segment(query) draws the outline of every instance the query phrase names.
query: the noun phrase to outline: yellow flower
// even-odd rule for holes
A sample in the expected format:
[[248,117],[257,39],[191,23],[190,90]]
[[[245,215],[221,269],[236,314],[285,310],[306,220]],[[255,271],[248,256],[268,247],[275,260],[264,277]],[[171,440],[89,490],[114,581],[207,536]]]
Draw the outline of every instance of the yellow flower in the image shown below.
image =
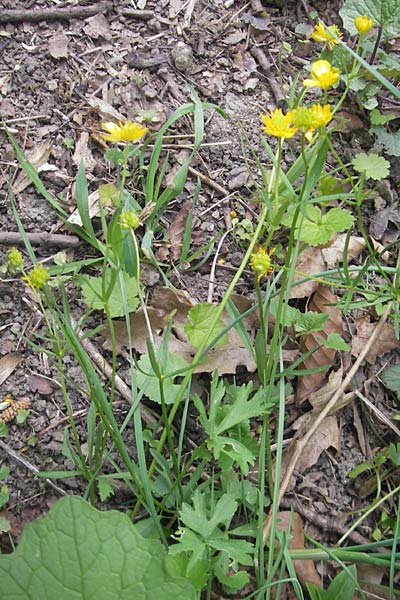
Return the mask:
[[325,90],[335,84],[339,79],[340,74],[338,69],[334,67],[326,60],[316,60],[312,65],[311,69],[311,73],[312,79],[304,79],[303,85],[307,87],[319,87],[324,90]]
[[23,258],[21,253],[16,247],[12,247],[8,252],[5,259],[6,263],[7,269],[10,273],[14,273],[22,268],[23,264]]
[[275,249],[271,249],[268,253],[261,245],[255,253],[251,254],[250,261],[249,263],[254,272],[257,276],[258,280],[272,272],[274,267],[271,260],[271,256]]
[[129,121],[122,123],[120,120],[118,125],[113,122],[102,123],[102,127],[109,133],[101,134],[102,138],[108,141],[116,143],[119,142],[133,142],[138,140],[148,132],[148,129],[140,124]]
[[120,223],[121,228],[126,229],[131,229],[133,230],[137,228],[140,224],[140,220],[138,215],[132,210],[129,210],[121,212]]
[[310,37],[315,41],[323,43],[327,43],[328,49],[332,50],[335,44],[337,44],[340,42],[333,36],[335,35],[338,39],[344,37],[337,25],[330,26],[326,29],[321,21],[315,27]]
[[332,120],[332,115],[330,105],[324,105],[316,104],[311,106],[312,120],[312,127],[316,129],[316,128],[320,128],[325,126]]
[[304,131],[305,131],[313,127],[314,122],[313,115],[310,108],[302,106],[293,110],[294,115],[293,119],[295,127]]
[[276,137],[289,139],[297,132],[297,128],[293,126],[293,118],[294,116],[293,111],[289,111],[286,115],[278,108],[268,114],[261,114],[260,117],[264,124],[261,128],[265,133]]
[[357,16],[354,20],[354,23],[357,30],[361,37],[362,36],[363,36],[370,31],[374,24],[372,19],[365,15],[361,16]]
[[50,277],[47,269],[40,264],[34,267],[28,275],[24,275],[22,278],[27,284],[30,287],[35,291],[41,290],[45,284]]

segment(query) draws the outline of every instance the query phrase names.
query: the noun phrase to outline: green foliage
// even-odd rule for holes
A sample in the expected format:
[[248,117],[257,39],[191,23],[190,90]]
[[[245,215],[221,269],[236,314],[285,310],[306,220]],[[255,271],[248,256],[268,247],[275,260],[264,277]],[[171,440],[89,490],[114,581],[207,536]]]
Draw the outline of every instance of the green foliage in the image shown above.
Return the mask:
[[381,378],[388,389],[395,392],[400,401],[400,364],[396,364],[398,365],[393,365],[384,369],[381,375]]
[[[151,400],[161,405],[161,398],[160,383],[157,374],[154,369],[148,353],[143,354],[138,362],[138,368],[136,382],[139,389],[143,393]],[[177,371],[184,371],[188,368],[188,363],[178,355],[160,350],[157,359],[159,366],[162,371],[163,375],[171,374]],[[168,377],[163,380],[163,388],[164,400],[166,404],[173,404],[173,403],[180,388],[180,384],[173,384],[175,377]]]
[[391,156],[400,157],[400,131],[398,130],[393,132],[389,131],[383,127],[379,126],[373,126],[368,130],[376,136],[376,142],[384,147],[386,153]]
[[384,39],[388,38],[397,37],[400,33],[400,17],[397,0],[346,0],[339,12],[344,24],[344,27],[349,31],[351,35],[357,35],[357,30],[354,24],[355,17],[365,15],[373,19],[374,23],[382,27],[382,34]]
[[[248,583],[249,577],[247,572],[238,570],[240,565],[251,566],[253,562],[254,545],[247,541],[235,539],[229,536],[229,526],[238,506],[236,501],[227,494],[223,494],[215,504],[210,503],[210,494],[197,489],[194,493],[192,506],[184,502],[179,515],[182,525],[174,536],[179,542],[169,547],[169,568],[175,570],[179,567],[173,558],[184,553],[183,559],[186,564],[186,576],[197,589],[202,589],[213,571],[220,581],[232,589],[239,589]],[[230,574],[231,569],[234,573]]]
[[[340,208],[339,207],[330,209],[324,213],[317,205],[311,205],[306,208],[304,212],[304,218],[300,225],[296,226],[295,233],[295,237],[311,246],[317,246],[324,245],[329,242],[336,233],[348,230],[353,224],[354,218],[349,210]],[[292,226],[294,207],[282,218],[282,225]]]
[[336,333],[330,333],[326,340],[320,340],[322,344],[326,347],[339,351],[350,351],[351,349],[350,345],[346,343],[340,335]]
[[352,162],[354,169],[360,173],[363,173],[367,179],[371,179],[378,181],[386,178],[389,174],[390,163],[382,157],[373,153],[365,154],[367,153],[357,153]]
[[[121,288],[121,284],[116,271],[107,268],[101,277],[81,276],[80,282],[84,300],[87,306],[93,310],[105,310],[106,304],[112,318],[120,317],[125,315],[125,304]],[[135,277],[131,277],[127,274],[123,273],[124,284],[127,301],[127,305],[129,312],[134,312],[138,306],[139,302],[137,281]]]
[[143,538],[126,515],[114,511],[100,512],[78,497],[64,497],[58,501],[44,519],[29,524],[24,530],[16,551],[8,555],[0,555],[0,585],[1,597],[11,600],[55,600],[76,600],[94,598],[101,600],[116,598],[120,600],[143,600],[160,597],[171,600],[194,600],[196,596],[193,588],[188,581],[171,576],[165,569],[165,551],[158,540]]
[[193,401],[199,413],[199,420],[207,436],[206,445],[224,470],[231,469],[233,464],[237,464],[245,475],[248,471],[250,465],[254,463],[257,450],[254,446],[254,441],[248,435],[248,429],[249,419],[260,415],[267,411],[268,407],[265,400],[265,394],[261,388],[252,395],[252,384],[233,386],[227,389],[215,372],[212,379],[210,394],[210,405],[208,415],[204,405],[199,396],[195,395]]
[[333,580],[326,591],[314,584],[310,583],[306,584],[311,600],[352,600],[354,594],[357,588],[356,578],[357,576],[356,566],[350,566],[345,570],[341,571]]
[[[219,319],[211,329],[211,327],[214,318],[219,308],[215,305],[203,303],[199,303],[189,310],[188,315],[188,320],[184,326],[184,330],[191,344],[197,348],[201,346],[205,337],[208,343],[221,334],[225,327],[224,321],[220,318]],[[222,346],[227,344],[229,335],[225,334],[216,342],[215,346]]]
[[[0,488],[0,510],[4,508],[7,504],[9,500],[9,490],[7,485],[3,484]],[[0,481],[4,481],[9,475],[10,471],[9,467],[5,465],[3,465],[0,469]]]

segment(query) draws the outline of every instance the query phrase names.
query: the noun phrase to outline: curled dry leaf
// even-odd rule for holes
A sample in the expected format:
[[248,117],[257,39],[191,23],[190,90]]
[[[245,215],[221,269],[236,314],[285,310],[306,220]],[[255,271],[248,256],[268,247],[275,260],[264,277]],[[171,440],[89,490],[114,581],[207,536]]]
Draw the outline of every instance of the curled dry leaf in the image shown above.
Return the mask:
[[[366,356],[366,360],[373,365],[376,361],[377,357],[395,349],[400,349],[400,343],[395,334],[393,327],[386,323],[383,328],[378,338],[377,338]],[[357,332],[352,341],[352,355],[358,357],[366,342],[370,338],[378,323],[371,323],[368,315],[359,319],[355,323]]]
[[181,255],[186,222],[192,205],[191,201],[187,201],[182,206],[178,212],[174,216],[169,227],[166,232],[167,247],[164,245],[157,250],[157,257],[163,260],[168,260],[168,254],[173,263],[178,261]]
[[325,373],[333,363],[337,351],[320,345],[320,339],[326,340],[329,334],[334,333],[341,335],[343,332],[341,310],[334,308],[337,301],[336,296],[325,286],[319,285],[311,300],[309,306],[309,310],[321,313],[327,313],[329,317],[324,325],[323,330],[310,333],[301,337],[300,349],[302,353],[306,353],[314,347],[318,348],[302,362],[299,369],[311,369],[319,367],[326,366],[326,370],[304,375],[299,377],[296,393],[296,398],[298,402],[302,402],[313,392],[319,387],[325,377]]
[[21,362],[22,358],[21,356],[15,353],[9,353],[0,359],[0,386],[10,376],[20,362]]
[[[45,143],[36,145],[33,149],[26,152],[26,158],[31,164],[37,172],[41,171],[49,158],[51,149],[51,143],[45,142]],[[12,185],[12,190],[15,195],[21,192],[33,182],[27,174],[22,169]]]
[[[289,511],[280,511],[277,515],[277,529],[280,531],[290,531],[291,538],[289,544],[289,549],[294,550],[305,550],[304,539],[304,527],[302,519],[298,513]],[[313,583],[318,586],[322,585],[319,575],[312,560],[294,560],[293,563],[296,574],[303,586],[307,583]]]

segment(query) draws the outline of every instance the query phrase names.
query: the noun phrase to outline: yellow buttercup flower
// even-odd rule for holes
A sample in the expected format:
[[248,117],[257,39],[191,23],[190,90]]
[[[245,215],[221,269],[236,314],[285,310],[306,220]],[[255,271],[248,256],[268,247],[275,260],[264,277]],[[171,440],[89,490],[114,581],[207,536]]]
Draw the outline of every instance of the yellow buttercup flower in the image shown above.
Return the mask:
[[275,249],[271,249],[268,253],[261,245],[255,253],[251,254],[250,261],[249,263],[254,272],[257,276],[258,280],[272,272],[274,267],[271,260],[271,256]]
[[312,112],[310,108],[303,106],[293,109],[294,117],[294,124],[299,130],[305,131],[313,127],[314,121]]
[[332,119],[332,115],[330,105],[324,105],[316,104],[311,106],[312,120],[312,127],[316,129],[326,126]]
[[307,87],[318,87],[325,90],[335,84],[339,79],[340,75],[339,71],[336,67],[332,67],[328,60],[317,60],[312,64],[311,71],[311,79],[305,79],[302,84]]
[[27,284],[30,287],[35,291],[41,290],[45,284],[50,277],[47,269],[40,264],[32,269],[28,275],[24,275],[22,278]]
[[343,34],[337,25],[332,25],[327,28],[326,29],[321,21],[315,27],[310,37],[315,41],[323,43],[327,43],[328,49],[332,50],[335,44],[338,44],[339,42],[334,36],[334,35],[338,38],[342,38]]
[[360,36],[363,36],[370,31],[374,24],[372,19],[365,15],[361,16],[357,16],[354,20],[354,24]]
[[10,273],[14,273],[17,271],[22,269],[23,265],[23,258],[21,253],[16,247],[12,247],[9,251],[6,256],[6,263],[7,269]]
[[132,142],[137,141],[145,135],[148,131],[148,129],[140,124],[129,121],[122,123],[120,120],[118,125],[113,122],[102,123],[102,127],[109,133],[101,134],[102,138],[108,141],[116,143],[121,142]]
[[292,110],[285,114],[278,108],[268,114],[261,114],[260,117],[263,122],[263,126],[260,128],[267,134],[276,137],[289,139],[297,132],[297,128],[293,126],[293,119],[294,115]]

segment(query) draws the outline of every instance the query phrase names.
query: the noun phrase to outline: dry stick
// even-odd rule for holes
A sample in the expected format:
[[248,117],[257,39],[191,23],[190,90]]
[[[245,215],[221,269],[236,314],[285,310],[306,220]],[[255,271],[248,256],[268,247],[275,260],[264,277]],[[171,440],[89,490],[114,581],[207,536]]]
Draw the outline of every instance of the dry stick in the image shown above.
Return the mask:
[[[98,351],[90,340],[86,338],[81,338],[80,342],[82,346],[87,353],[89,357],[97,367],[101,374],[105,375],[107,378],[112,379],[113,375],[113,369],[103,356]],[[126,402],[131,405],[132,403],[132,394],[130,389],[120,377],[115,373],[114,378],[115,384],[115,388]],[[156,422],[150,411],[145,407],[142,404],[140,408],[142,418],[147,424]],[[71,317],[71,323],[74,328],[76,323]]]
[[[299,459],[309,441],[325,418],[331,411],[352,380],[375,341],[381,332],[386,321],[392,309],[392,302],[389,302],[388,306],[377,325],[357,359],[340,386],[325,407],[320,413],[310,428],[301,440],[295,440],[295,446],[294,451],[284,477],[280,486],[277,503],[280,504],[292,477],[294,470]],[[271,511],[264,522],[263,531],[263,541],[266,542],[269,532],[271,521]]]
[[67,20],[76,18],[80,18],[84,19],[99,13],[106,13],[113,7],[109,1],[88,6],[80,6],[60,8],[17,10],[19,9],[2,10],[0,13],[0,23],[15,23],[27,21],[31,22],[35,22],[55,20]]
[[123,16],[129,18],[144,20],[149,20],[153,18],[155,16],[153,11],[151,10],[142,10],[125,8],[121,8],[121,9],[117,11]]
[[[79,237],[60,234],[52,234],[46,232],[42,233],[27,233],[25,234],[31,244],[36,245],[40,245],[44,244],[48,245],[52,245],[65,248],[72,248],[78,246],[80,242]],[[9,245],[21,245],[25,243],[19,232],[4,232],[0,234],[0,244]]]
[[[30,471],[36,475],[39,473],[39,469],[31,463],[24,457],[19,454],[15,451],[9,446],[0,440],[0,447],[13,459],[26,467]],[[46,478],[45,481],[54,489],[59,493],[63,495],[68,495],[66,491],[59,487],[50,479]]]
[[275,99],[276,104],[278,105],[284,100],[284,96],[281,88],[279,84],[271,74],[271,65],[265,53],[260,48],[256,47],[252,47],[250,50],[251,55],[256,59],[260,66],[265,76],[273,94]]

